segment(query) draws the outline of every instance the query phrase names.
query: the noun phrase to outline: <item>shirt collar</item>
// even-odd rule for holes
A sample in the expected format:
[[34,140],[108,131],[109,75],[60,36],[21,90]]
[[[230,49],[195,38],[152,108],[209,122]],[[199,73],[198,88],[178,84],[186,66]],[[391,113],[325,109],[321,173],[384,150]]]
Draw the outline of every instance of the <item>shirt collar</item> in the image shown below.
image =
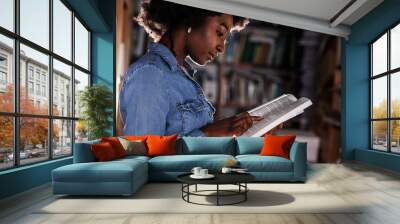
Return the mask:
[[191,77],[192,79],[197,71],[195,68],[196,67],[191,66],[193,65],[188,62],[192,59],[189,59],[189,57],[187,57],[184,59],[184,63],[183,63],[185,68],[186,68],[188,72]]
[[[162,44],[161,43],[151,42],[148,49],[149,51],[154,53],[160,56],[169,66],[172,72],[176,71],[179,67],[179,64],[177,63],[175,55],[172,52],[169,48]],[[196,72],[196,69],[186,60],[191,60],[187,58],[185,58],[184,62],[184,66],[192,77],[193,77]]]

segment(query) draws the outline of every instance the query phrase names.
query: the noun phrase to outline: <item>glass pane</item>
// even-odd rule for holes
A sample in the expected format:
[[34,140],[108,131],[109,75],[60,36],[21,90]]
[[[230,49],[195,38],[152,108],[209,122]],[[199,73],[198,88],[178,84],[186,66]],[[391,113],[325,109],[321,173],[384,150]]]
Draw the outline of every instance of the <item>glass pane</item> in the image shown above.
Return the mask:
[[2,35],[0,35],[0,93],[0,111],[5,112],[14,112],[14,82],[13,61],[14,57],[13,52],[13,40]]
[[58,157],[72,154],[72,121],[70,120],[53,120],[53,136],[52,134],[53,140],[53,157]]
[[373,100],[372,98],[373,104],[373,113],[372,118],[387,118],[387,77],[385,76],[380,78],[372,80],[372,88],[373,94],[372,92]]
[[86,69],[89,69],[89,33],[86,29],[80,22],[76,17],[75,19],[75,63]]
[[14,163],[13,144],[13,118],[9,116],[0,116],[0,166],[0,170],[3,169],[7,168],[12,167]]
[[43,160],[49,159],[48,146],[48,119],[39,118],[21,117],[20,120],[20,164],[25,164],[37,162]]
[[20,32],[22,36],[31,41],[47,49],[49,45],[49,0],[34,0],[36,1],[28,0],[20,0]]
[[80,71],[81,70],[75,69],[75,117],[80,117],[81,112],[80,101],[80,96],[81,92],[85,89],[85,87],[89,85],[89,75]]
[[374,43],[373,44],[372,49],[373,47],[372,58],[373,76],[380,74],[387,71],[387,34],[385,34]]
[[391,116],[394,117],[400,118],[400,76],[400,72],[396,73],[391,75]]
[[1,0],[0,3],[0,26],[7,29],[11,31],[14,31],[14,25],[13,21],[14,13],[14,1],[12,0]]
[[49,96],[48,91],[48,65],[49,57],[46,55],[26,46],[21,43],[20,76],[21,87],[20,90],[20,107],[21,113],[30,114],[36,114],[47,115],[48,113]]
[[88,140],[88,130],[86,122],[83,120],[79,120],[75,122],[75,143],[82,142],[84,142]]
[[394,120],[392,121],[391,122],[391,142],[392,140],[391,147],[391,151],[393,152],[400,153],[400,120]]
[[372,133],[373,149],[385,151],[387,151],[387,121],[373,121],[372,124]]
[[53,0],[53,18],[54,16],[53,25],[53,51],[69,60],[72,60],[71,56],[72,42],[71,44],[72,34],[72,23],[71,25],[72,12],[59,0]]
[[391,30],[391,69],[399,68],[400,66],[400,24]]
[[71,72],[72,74],[71,66],[65,64],[55,59],[53,61],[53,115],[67,117],[72,117],[72,77]]

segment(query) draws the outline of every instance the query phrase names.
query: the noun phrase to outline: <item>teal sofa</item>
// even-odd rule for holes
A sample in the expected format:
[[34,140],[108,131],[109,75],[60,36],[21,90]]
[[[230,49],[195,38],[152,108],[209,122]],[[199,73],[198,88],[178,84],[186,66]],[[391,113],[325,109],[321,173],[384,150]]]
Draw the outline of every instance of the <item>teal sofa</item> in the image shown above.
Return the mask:
[[52,171],[52,185],[54,194],[81,195],[132,195],[142,186],[149,181],[154,182],[175,181],[178,175],[189,172],[194,167],[199,166],[208,169],[212,172],[218,172],[230,160],[234,158],[242,168],[247,168],[250,173],[254,175],[257,182],[306,182],[306,143],[294,142],[290,152],[290,159],[273,156],[262,156],[258,155],[263,145],[263,138],[259,137],[182,137],[177,140],[177,155],[152,157],[140,156],[128,156],[121,159],[104,162],[96,162],[89,145],[100,142],[94,141],[75,144],[73,163],[56,169]]

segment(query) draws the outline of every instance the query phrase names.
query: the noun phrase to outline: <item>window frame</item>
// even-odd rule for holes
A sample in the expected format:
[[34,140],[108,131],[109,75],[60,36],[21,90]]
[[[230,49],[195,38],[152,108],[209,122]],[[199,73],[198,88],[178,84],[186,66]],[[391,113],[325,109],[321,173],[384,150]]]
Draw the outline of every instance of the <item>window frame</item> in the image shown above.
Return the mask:
[[[397,26],[400,26],[400,20],[397,21],[388,28],[386,28],[384,32],[379,35],[374,39],[368,43],[369,51],[369,80],[368,78],[369,84],[369,148],[370,150],[382,152],[394,154],[400,154],[400,152],[393,152],[392,150],[391,121],[400,121],[400,117],[392,117],[391,104],[391,83],[392,75],[394,75],[400,71],[400,67],[391,69],[391,30]],[[373,81],[377,79],[382,77],[386,77],[387,93],[387,109],[387,114],[386,118],[373,118]],[[373,75],[373,44],[378,40],[385,35],[387,33],[387,66],[386,72],[384,72],[379,74]],[[387,125],[386,151],[381,150],[374,148],[373,139],[373,125],[372,125],[374,121],[387,121],[386,127]]]
[[[59,116],[53,115],[53,58],[71,67],[71,88],[72,95],[71,104],[74,105],[75,101],[75,90],[74,86],[75,78],[75,68],[89,76],[88,86],[92,85],[92,67],[91,55],[92,45],[91,40],[92,36],[92,32],[82,18],[72,8],[65,0],[59,0],[71,13],[70,24],[71,22],[71,59],[67,59],[53,51],[53,20],[53,0],[48,0],[49,6],[49,45],[48,49],[20,35],[20,0],[14,0],[13,3],[14,16],[13,21],[14,30],[12,31],[0,26],[0,35],[11,38],[14,46],[13,51],[13,62],[12,67],[14,82],[14,107],[13,112],[4,112],[0,111],[0,116],[12,117],[13,121],[13,150],[14,156],[13,166],[0,168],[0,172],[17,168],[73,156],[75,139],[75,130],[76,122],[80,118],[75,116],[75,108],[72,106],[70,116]],[[48,81],[45,88],[48,99],[48,111],[46,115],[21,113],[20,108],[20,43],[48,56]],[[47,158],[36,162],[21,164],[20,157],[20,119],[25,117],[28,118],[46,118],[48,123],[47,147],[48,153]],[[71,153],[67,155],[57,156],[52,155],[54,151],[53,142],[53,122],[58,120],[71,121]],[[75,18],[79,21],[88,32],[88,70],[75,63]],[[33,81],[35,87],[36,79],[36,68],[33,71]],[[26,75],[26,81],[31,80],[28,71]],[[39,76],[39,83],[41,83],[41,76]]]

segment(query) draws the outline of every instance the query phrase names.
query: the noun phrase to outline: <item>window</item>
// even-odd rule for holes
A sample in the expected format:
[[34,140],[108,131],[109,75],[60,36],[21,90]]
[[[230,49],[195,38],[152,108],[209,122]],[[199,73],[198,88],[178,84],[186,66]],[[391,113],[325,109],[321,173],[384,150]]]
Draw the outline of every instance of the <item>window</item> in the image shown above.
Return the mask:
[[370,89],[371,101],[371,149],[395,153],[400,153],[400,88],[399,90],[400,82],[400,23],[398,25],[388,30],[370,45],[371,61]]
[[49,11],[49,0],[34,0],[36,1],[28,0],[20,0],[20,34],[25,38],[47,49],[49,48],[49,13],[44,13]]
[[89,85],[89,75],[80,71],[76,70],[75,73],[75,116],[78,117],[79,117],[81,113],[81,109],[79,105],[80,101],[79,96],[80,98],[80,94],[85,88],[85,87]]
[[1,71],[0,72],[0,84],[5,85],[7,84],[7,74],[5,72]]
[[36,84],[36,95],[40,95],[40,84]]
[[86,69],[89,69],[89,33],[79,20],[75,17],[75,41],[76,39],[75,46],[75,63]]
[[54,40],[53,38],[54,44],[54,52],[59,55],[69,60],[72,60],[71,55],[72,41],[72,25],[71,21],[72,17],[72,13],[61,1],[57,0],[53,0],[53,13],[54,17],[53,21],[54,25],[53,24],[54,29],[53,32]]
[[32,81],[29,81],[28,84],[28,90],[29,94],[33,94],[34,92],[34,85]]
[[42,84],[42,96],[46,97],[46,86],[43,86]]
[[[38,69],[36,69],[36,80],[39,81],[40,81],[40,70]],[[43,56],[43,55],[42,54],[42,56]]]
[[29,79],[32,80],[34,79],[34,75],[33,68],[32,66],[29,66],[29,72],[28,70]]
[[14,9],[13,11],[14,5],[14,0],[1,0],[0,3],[0,26],[11,31],[14,31],[14,19],[13,21],[14,13]]
[[[20,166],[72,155],[74,142],[78,139],[87,140],[86,124],[79,122],[79,113],[75,112],[74,106],[79,98],[76,94],[81,90],[74,87],[88,86],[91,74],[90,67],[90,32],[85,24],[78,17],[66,1],[60,0],[0,0],[0,62],[0,83],[7,82],[7,88],[2,90],[0,84],[0,123],[2,127],[0,134],[0,170],[15,168]],[[19,61],[15,62],[14,58],[18,57]],[[16,25],[13,21],[19,21]],[[15,88],[16,83],[20,86]],[[14,111],[15,107],[19,111]],[[14,134],[14,129],[18,130]]]
[[53,120],[53,136],[57,136],[53,138],[54,151],[53,149],[53,157],[59,157],[72,154],[71,153],[72,135],[72,124],[71,120],[65,120],[55,119],[57,120]]
[[[58,97],[60,97],[61,102],[64,103],[64,95],[72,95],[72,90],[68,89],[66,90],[63,86],[67,83],[72,84],[72,70],[71,66],[69,66],[55,59],[53,61],[54,67],[54,71],[52,72],[56,75],[52,76],[54,77],[53,90],[55,94],[54,93],[53,100],[53,108],[56,108],[53,110],[53,114],[57,114],[60,113],[60,108],[57,106],[61,106],[63,105],[59,104]],[[64,115],[70,117],[72,117],[72,108],[67,108]],[[66,99],[71,101],[67,103],[72,104],[72,99],[73,98],[69,99]],[[61,96],[58,95],[60,94]]]
[[[3,61],[2,66],[0,66],[0,71],[2,78],[2,84],[0,84],[0,113],[12,113],[14,110],[14,85],[12,77],[14,76],[13,65],[8,66],[9,62],[11,65],[11,60],[6,63],[3,59],[11,59],[14,57],[14,44],[13,39],[5,36],[0,33],[0,45],[3,47],[0,47],[0,60]],[[11,143],[6,143],[2,144],[0,141],[0,149],[5,145],[11,146]],[[12,125],[7,131],[11,134]],[[0,116],[0,119],[4,119],[8,120],[8,118]],[[0,15],[4,10],[0,7]],[[5,2],[1,1],[0,6]],[[0,16],[0,20],[3,18],[1,14]],[[1,168],[1,160],[0,162],[0,170]],[[5,79],[7,81],[5,84],[4,82]],[[2,120],[0,120],[1,124]],[[8,80],[9,78],[10,82]]]
[[0,88],[4,91],[7,83],[7,56],[4,54],[0,53],[0,86],[1,84]]
[[7,59],[6,55],[0,54],[0,67],[5,68],[7,68]]

